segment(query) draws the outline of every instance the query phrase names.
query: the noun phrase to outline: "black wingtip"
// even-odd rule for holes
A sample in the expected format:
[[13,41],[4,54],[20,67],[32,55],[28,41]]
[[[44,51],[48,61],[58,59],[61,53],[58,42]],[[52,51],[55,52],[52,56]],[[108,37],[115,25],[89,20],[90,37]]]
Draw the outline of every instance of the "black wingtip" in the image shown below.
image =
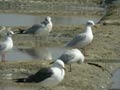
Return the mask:
[[19,34],[24,34],[22,33],[26,30],[19,28],[18,31],[19,29]]
[[13,80],[17,83],[25,83],[26,82],[26,78],[20,78],[19,79],[15,79]]

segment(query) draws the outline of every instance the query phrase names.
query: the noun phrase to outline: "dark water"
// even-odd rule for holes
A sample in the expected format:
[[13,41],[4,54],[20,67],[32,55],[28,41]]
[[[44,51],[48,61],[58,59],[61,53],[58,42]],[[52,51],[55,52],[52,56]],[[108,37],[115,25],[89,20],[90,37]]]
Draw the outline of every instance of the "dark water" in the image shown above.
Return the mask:
[[58,58],[62,53],[65,49],[58,47],[46,47],[34,48],[30,48],[24,47],[22,48],[14,48],[6,53],[6,60],[9,61],[17,61],[15,60],[20,61],[18,60],[22,61],[35,60],[54,60]]
[[[29,15],[15,14],[0,14],[0,26],[30,26],[34,24],[39,23],[44,20],[45,16],[41,16]],[[52,16],[52,20],[54,25],[76,25],[85,24],[87,20],[91,19],[92,20],[96,22],[98,21],[98,17],[91,17],[77,16],[70,16],[72,17],[66,16]]]
[[120,90],[120,68],[114,72],[112,79],[112,84],[110,90]]

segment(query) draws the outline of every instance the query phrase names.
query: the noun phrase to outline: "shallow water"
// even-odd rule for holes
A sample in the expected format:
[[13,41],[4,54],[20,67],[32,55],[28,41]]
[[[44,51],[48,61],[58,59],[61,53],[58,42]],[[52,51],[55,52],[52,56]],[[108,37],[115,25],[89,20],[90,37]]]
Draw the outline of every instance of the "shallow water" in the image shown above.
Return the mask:
[[6,53],[6,60],[9,61],[17,61],[15,60],[20,61],[18,60],[22,61],[37,60],[54,60],[58,58],[62,53],[65,49],[58,47],[46,47],[34,48],[30,48],[24,47],[22,48],[14,48]]
[[111,89],[109,90],[120,90],[120,69],[119,69],[115,71],[112,78],[112,82]]
[[[17,14],[0,14],[0,26],[30,26],[34,24],[42,22],[44,20],[45,16],[39,16],[31,15]],[[54,25],[76,25],[85,24],[87,20],[91,19],[92,20],[96,22],[98,21],[98,17],[91,17],[77,16],[69,16],[71,17],[67,16],[52,16],[52,20]]]

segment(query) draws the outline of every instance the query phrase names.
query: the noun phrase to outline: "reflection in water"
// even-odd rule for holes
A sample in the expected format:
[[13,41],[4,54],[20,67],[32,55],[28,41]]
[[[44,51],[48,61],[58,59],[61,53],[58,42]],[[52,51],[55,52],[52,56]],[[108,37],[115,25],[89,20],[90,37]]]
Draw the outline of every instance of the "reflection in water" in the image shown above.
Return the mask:
[[113,74],[112,81],[112,85],[110,90],[120,90],[120,69],[119,69]]
[[[29,15],[15,14],[0,14],[0,26],[4,26],[2,25],[7,26],[30,26],[34,24],[39,23],[45,18],[45,16],[41,16]],[[62,16],[55,16],[53,17],[52,18],[53,24],[56,25],[76,25],[85,24],[87,20],[91,19],[92,20],[95,22],[99,21],[98,20],[98,18],[96,17],[88,17],[80,16],[76,17],[78,16],[72,16],[70,17],[66,16],[68,17]]]
[[33,60],[54,60],[58,58],[62,53],[64,50],[63,48],[53,47],[47,47],[33,48],[24,47],[20,48],[14,48],[8,52],[6,54],[6,60],[8,61],[12,61],[12,60],[16,61],[16,60],[18,61],[22,60],[20,61]]
[[24,53],[30,55],[28,56],[32,56],[30,57],[34,59],[49,60],[52,60],[52,56],[50,51],[49,51],[47,47],[43,47],[41,48],[18,48],[18,50]]

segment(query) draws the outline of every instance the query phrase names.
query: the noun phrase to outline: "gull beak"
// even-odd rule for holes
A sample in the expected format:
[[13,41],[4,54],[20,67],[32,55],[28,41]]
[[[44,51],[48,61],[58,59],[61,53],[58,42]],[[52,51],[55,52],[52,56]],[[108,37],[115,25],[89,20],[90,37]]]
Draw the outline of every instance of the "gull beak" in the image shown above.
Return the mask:
[[10,31],[11,35],[15,35],[15,34],[12,30],[11,33]]
[[96,24],[92,27],[99,28],[100,26],[100,24]]
[[61,67],[65,70],[66,72],[66,68],[65,67]]
[[66,68],[64,67],[60,68],[63,69],[66,71]]
[[95,25],[93,27],[97,28],[99,26]]

